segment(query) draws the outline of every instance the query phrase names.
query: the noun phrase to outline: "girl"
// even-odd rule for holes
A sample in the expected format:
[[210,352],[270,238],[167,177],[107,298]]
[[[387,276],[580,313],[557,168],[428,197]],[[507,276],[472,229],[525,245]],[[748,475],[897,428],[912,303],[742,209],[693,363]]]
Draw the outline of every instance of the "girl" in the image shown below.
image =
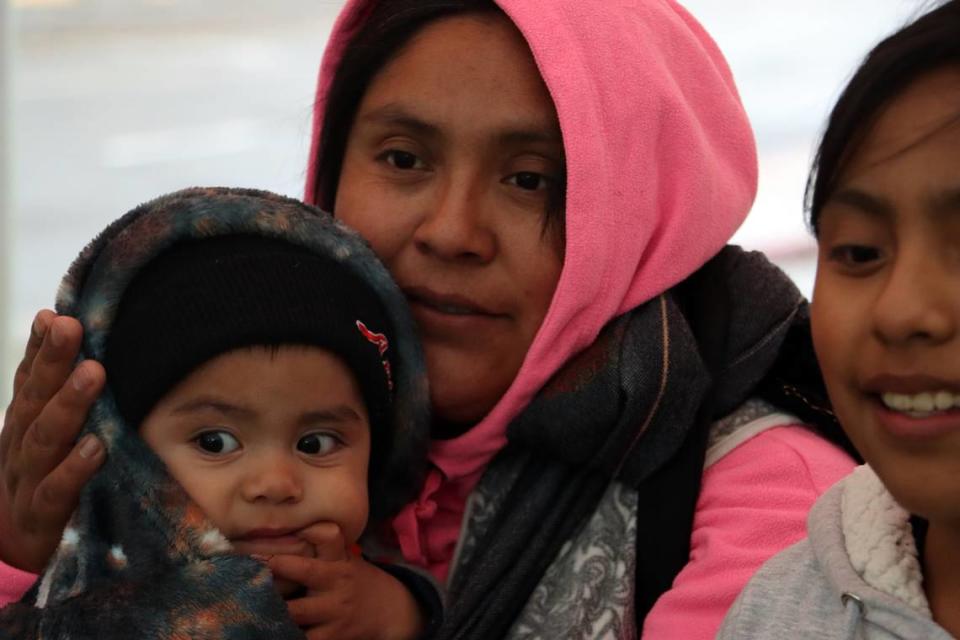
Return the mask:
[[[802,537],[805,514],[819,494],[853,467],[847,455],[801,423],[819,421],[830,430],[809,345],[805,303],[790,282],[760,256],[723,247],[750,209],[756,186],[755,144],[729,70],[712,40],[689,14],[671,0],[548,0],[355,0],[345,5],[321,66],[306,196],[361,232],[386,265],[410,301],[424,346],[434,418],[429,472],[417,496],[394,521],[391,533],[365,543],[427,570],[446,588],[447,606],[442,638],[635,638],[711,638],[742,585],[765,559]],[[69,321],[43,313],[21,370],[0,455],[5,473],[0,498],[0,558],[26,569],[38,569],[54,548],[78,490],[103,456],[71,442],[87,406],[103,383],[100,367],[87,361],[69,378],[79,332]],[[373,597],[355,608],[361,624],[365,608],[381,604]]]
[[813,308],[813,339],[839,420],[867,462],[817,501],[808,521],[809,538],[769,562],[751,582],[727,617],[721,638],[960,638],[960,379],[960,144],[960,1],[951,0],[876,46],[856,73],[834,109],[822,141],[812,181],[810,217],[820,246]]

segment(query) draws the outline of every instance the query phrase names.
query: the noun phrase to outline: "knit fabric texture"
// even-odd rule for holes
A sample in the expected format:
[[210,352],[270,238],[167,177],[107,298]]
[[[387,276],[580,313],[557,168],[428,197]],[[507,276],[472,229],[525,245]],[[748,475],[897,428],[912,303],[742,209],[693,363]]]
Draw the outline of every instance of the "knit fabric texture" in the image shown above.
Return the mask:
[[200,364],[233,349],[248,346],[313,345],[333,352],[346,363],[356,380],[367,409],[372,433],[371,469],[375,472],[388,454],[386,436],[391,398],[390,359],[395,338],[387,315],[375,293],[361,279],[333,259],[280,239],[238,234],[179,243],[150,262],[132,281],[122,297],[106,346],[104,365],[120,413],[127,425],[139,426],[159,399]]

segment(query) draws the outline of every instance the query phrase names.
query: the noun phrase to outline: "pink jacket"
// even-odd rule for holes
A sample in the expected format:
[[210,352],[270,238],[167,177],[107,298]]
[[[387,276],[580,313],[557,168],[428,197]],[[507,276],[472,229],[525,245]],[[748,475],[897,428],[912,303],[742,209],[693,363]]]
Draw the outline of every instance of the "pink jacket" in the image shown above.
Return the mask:
[[[512,19],[527,40],[556,106],[564,141],[567,166],[566,241],[563,269],[551,306],[514,382],[489,415],[463,436],[433,444],[430,457],[435,469],[419,499],[397,518],[395,525],[405,557],[444,579],[456,541],[465,501],[486,465],[504,445],[506,427],[556,370],[595,339],[602,327],[613,318],[644,303],[690,275],[724,246],[748,213],[756,191],[757,171],[754,139],[727,64],[711,38],[687,12],[671,0],[636,0],[612,3],[607,0],[498,0],[497,4]],[[320,134],[327,92],[344,49],[376,0],[351,0],[343,10],[331,34],[319,74],[306,201],[315,201]]]

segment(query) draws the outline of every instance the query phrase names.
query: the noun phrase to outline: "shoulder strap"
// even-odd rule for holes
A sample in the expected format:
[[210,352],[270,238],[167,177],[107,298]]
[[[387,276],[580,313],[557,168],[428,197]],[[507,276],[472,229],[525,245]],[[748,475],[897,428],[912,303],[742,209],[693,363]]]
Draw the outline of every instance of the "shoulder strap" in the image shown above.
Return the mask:
[[[635,609],[638,631],[658,598],[670,588],[676,576],[688,562],[694,514],[699,493],[710,425],[715,417],[712,384],[697,414],[696,421],[675,457],[638,486]],[[728,326],[729,313],[724,283],[717,269],[701,269],[673,292],[700,346],[700,355],[713,381],[720,369],[726,349],[726,332],[721,330]],[[709,317],[711,323],[702,322]]]

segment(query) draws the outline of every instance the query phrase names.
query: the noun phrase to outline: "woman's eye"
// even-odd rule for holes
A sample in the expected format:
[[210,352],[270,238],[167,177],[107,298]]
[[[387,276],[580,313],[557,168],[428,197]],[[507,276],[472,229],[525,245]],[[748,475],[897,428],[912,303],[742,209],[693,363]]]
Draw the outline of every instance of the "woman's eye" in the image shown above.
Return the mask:
[[326,433],[312,433],[304,436],[299,439],[296,446],[298,451],[311,455],[325,455],[333,452],[341,445],[341,441],[333,435]]
[[536,191],[547,187],[547,179],[544,175],[534,172],[519,172],[508,177],[507,181],[523,190],[532,191]]
[[400,170],[410,170],[423,168],[423,162],[414,154],[409,152],[398,150],[389,150],[383,156],[387,163]]
[[208,453],[219,454],[223,454],[230,453],[240,448],[240,444],[234,436],[224,431],[208,431],[200,434],[194,439],[199,448]]

